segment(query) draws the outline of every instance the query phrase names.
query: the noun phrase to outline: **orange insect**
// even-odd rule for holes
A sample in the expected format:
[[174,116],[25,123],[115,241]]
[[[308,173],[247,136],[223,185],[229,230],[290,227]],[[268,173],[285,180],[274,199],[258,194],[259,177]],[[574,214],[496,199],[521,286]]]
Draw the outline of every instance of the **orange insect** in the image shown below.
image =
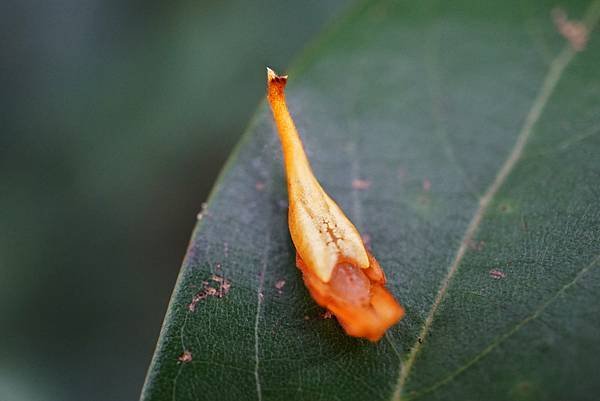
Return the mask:
[[296,265],[302,272],[304,282],[314,300],[334,314],[348,335],[376,341],[382,337],[387,329],[399,321],[404,316],[404,310],[385,287],[385,275],[375,258],[366,248],[358,231],[338,206],[327,194],[314,176],[296,128],[287,108],[284,91],[288,76],[278,76],[272,69],[267,69],[267,96],[277,127],[283,150],[289,198],[289,211],[288,220],[291,237],[297,252]]

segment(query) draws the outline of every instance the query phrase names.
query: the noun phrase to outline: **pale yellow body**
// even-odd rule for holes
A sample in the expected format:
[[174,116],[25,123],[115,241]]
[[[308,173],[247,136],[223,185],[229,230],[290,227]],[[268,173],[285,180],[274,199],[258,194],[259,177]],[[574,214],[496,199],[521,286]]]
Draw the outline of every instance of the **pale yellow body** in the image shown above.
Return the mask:
[[346,261],[364,269],[369,267],[369,259],[361,237],[356,228],[344,214],[339,207],[325,192],[315,178],[307,158],[296,128],[288,111],[283,91],[287,77],[279,77],[269,68],[268,73],[268,95],[276,122],[282,146],[288,185],[288,192],[290,201],[288,219],[292,239],[299,255],[322,281],[329,282],[334,268],[339,262]]
[[313,299],[334,314],[346,332],[352,336],[366,338],[372,341],[378,341],[389,327],[399,321],[404,314],[404,310],[385,287],[385,274],[373,256],[366,248],[358,231],[333,200],[327,195],[313,174],[297,131],[287,108],[284,93],[287,76],[280,77],[268,69],[268,98],[281,139],[288,185],[289,205],[289,230],[297,252],[296,265],[302,272],[303,279]]

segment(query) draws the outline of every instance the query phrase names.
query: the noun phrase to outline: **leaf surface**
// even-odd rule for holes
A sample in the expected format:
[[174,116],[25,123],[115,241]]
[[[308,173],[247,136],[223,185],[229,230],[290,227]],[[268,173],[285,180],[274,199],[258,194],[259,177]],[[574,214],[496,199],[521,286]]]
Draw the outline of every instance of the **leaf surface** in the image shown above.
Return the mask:
[[[600,73],[600,35],[592,30],[585,50],[575,51],[556,28],[551,16],[553,2],[381,2],[361,4],[309,51],[290,73],[287,99],[318,179],[369,241],[388,278],[388,287],[405,307],[408,315],[377,344],[346,336],[334,319],[326,319],[307,293],[297,269],[287,227],[287,197],[280,147],[268,109],[263,104],[220,178],[192,236],[142,394],[144,400],[254,399],[261,400],[530,400],[592,400],[600,389],[596,376],[600,346],[600,311],[596,300],[600,289]],[[592,26],[600,15],[600,2],[570,2],[564,12]],[[205,297],[207,285],[222,291]],[[225,292],[213,275],[227,279]]]

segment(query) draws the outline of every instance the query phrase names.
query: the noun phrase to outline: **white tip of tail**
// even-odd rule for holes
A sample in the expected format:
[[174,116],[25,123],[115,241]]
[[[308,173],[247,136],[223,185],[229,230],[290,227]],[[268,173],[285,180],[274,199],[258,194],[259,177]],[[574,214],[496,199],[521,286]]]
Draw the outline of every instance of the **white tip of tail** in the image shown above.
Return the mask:
[[270,82],[275,80],[276,81],[282,80],[280,81],[286,81],[288,77],[287,75],[283,76],[278,76],[275,72],[275,71],[268,67],[267,68],[267,81]]

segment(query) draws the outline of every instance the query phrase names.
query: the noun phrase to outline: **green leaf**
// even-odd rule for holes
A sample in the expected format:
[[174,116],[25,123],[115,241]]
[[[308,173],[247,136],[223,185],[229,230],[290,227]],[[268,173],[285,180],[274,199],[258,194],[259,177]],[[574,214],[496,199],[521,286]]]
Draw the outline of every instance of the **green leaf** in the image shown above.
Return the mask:
[[[379,2],[363,4],[327,34],[290,73],[288,100],[318,179],[369,241],[388,277],[388,286],[406,308],[407,316],[376,344],[346,336],[334,319],[325,319],[305,289],[297,269],[286,223],[286,189],[279,145],[269,111],[262,105],[244,138],[222,174],[194,232],[166,318],[143,391],[143,400],[400,400],[593,400],[599,392],[600,316],[597,299],[600,288],[600,34],[591,33],[585,50],[575,51],[557,30],[551,16],[554,2],[464,2]],[[571,19],[584,19],[592,27],[600,14],[600,2],[570,2],[566,11]],[[231,287],[189,306],[207,284],[217,289],[212,274],[225,278]],[[355,179],[369,180],[368,189],[352,188]]]

